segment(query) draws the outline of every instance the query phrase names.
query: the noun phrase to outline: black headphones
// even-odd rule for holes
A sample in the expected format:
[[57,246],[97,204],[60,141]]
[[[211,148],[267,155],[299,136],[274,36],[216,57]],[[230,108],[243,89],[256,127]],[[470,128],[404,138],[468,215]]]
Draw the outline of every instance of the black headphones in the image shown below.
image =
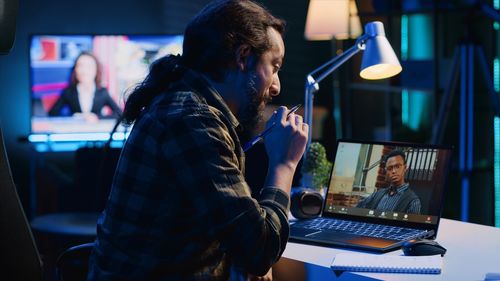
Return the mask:
[[303,219],[312,218],[316,217],[320,215],[323,203],[323,198],[321,194],[317,191],[313,189],[309,188],[292,188],[291,197],[291,212],[294,217],[298,219]]

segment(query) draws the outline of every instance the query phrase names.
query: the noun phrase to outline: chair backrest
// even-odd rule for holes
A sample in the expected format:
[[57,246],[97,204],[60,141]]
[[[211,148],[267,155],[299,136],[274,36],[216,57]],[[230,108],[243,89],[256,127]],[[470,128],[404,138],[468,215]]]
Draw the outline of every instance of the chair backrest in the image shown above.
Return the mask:
[[72,196],[77,196],[72,204],[72,208],[78,208],[82,211],[100,212],[104,209],[111,187],[113,178],[118,161],[121,152],[121,148],[114,148],[113,147],[81,147],[76,150],[75,155],[75,184]]
[[37,281],[42,280],[43,276],[42,265],[41,261],[32,232],[17,193],[16,187],[13,180],[3,138],[1,127],[0,128],[0,266],[2,276],[11,276],[9,280],[30,280]]
[[57,280],[62,281],[84,281],[87,279],[88,267],[88,261],[94,245],[94,243],[87,243],[74,246],[69,248],[59,255],[56,264],[56,268]]

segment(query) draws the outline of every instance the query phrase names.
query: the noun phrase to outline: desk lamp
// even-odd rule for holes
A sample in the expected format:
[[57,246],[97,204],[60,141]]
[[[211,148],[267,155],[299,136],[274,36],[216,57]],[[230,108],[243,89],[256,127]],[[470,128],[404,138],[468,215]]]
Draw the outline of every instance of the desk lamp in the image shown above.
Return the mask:
[[[382,23],[378,21],[370,22],[365,25],[365,33],[356,39],[356,44],[341,54],[333,58],[308,74],[306,78],[305,87],[305,102],[304,113],[305,121],[309,126],[309,136],[306,148],[306,152],[311,142],[312,122],[312,114],[314,93],[319,90],[319,83],[340,66],[360,51],[364,50],[361,66],[360,76],[365,79],[370,80],[375,80],[387,78],[394,76],[401,72],[402,68],[394,52],[385,35],[384,27]],[[305,160],[307,153],[304,153],[303,160]]]

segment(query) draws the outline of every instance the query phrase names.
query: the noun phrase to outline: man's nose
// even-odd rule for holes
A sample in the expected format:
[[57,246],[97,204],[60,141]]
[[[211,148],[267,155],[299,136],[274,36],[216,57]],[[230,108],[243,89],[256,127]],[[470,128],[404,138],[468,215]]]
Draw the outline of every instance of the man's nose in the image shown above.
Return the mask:
[[280,81],[278,77],[276,77],[273,82],[269,90],[269,92],[270,96],[275,97],[273,96],[278,96],[280,93]]

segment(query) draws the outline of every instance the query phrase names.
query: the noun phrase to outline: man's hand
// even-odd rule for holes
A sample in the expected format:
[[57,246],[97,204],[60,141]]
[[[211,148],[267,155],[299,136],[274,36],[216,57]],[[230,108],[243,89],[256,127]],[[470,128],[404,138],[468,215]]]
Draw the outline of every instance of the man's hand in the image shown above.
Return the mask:
[[289,110],[285,107],[281,105],[275,112],[266,125],[266,128],[275,125],[272,131],[266,136],[264,140],[269,159],[271,164],[279,165],[280,164],[287,164],[295,167],[300,160],[304,152],[307,141],[308,131],[309,129],[307,124],[303,122],[302,116],[291,112],[288,116]]
[[272,126],[276,124],[272,131],[264,139],[266,149],[269,160],[268,172],[267,177],[265,182],[265,186],[276,186],[289,194],[296,167],[304,152],[307,141],[309,128],[307,124],[303,122],[302,116],[294,113],[288,114],[289,110],[282,105],[274,114],[267,123],[267,127]]

